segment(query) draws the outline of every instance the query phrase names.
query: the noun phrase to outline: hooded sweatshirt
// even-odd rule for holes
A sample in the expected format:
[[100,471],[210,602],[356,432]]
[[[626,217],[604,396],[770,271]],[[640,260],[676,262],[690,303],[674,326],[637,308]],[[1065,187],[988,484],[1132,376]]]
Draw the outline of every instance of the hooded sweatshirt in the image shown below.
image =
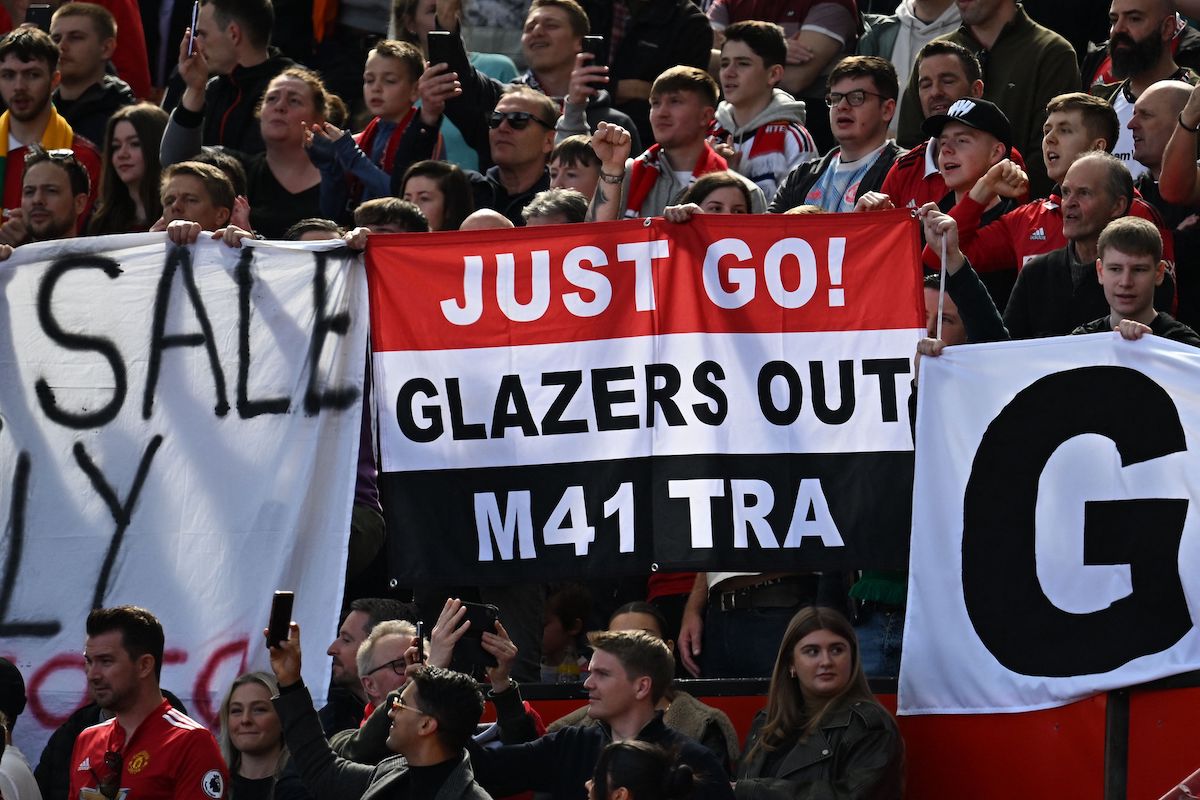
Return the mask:
[[[914,11],[915,0],[902,0],[894,15],[886,17],[874,24],[864,37],[859,49],[859,55],[878,55],[891,61],[897,70],[900,87],[906,86],[917,54],[924,45],[938,37],[955,31],[961,25],[961,16],[956,3],[952,3],[935,19],[927,23],[916,17]],[[899,118],[899,105],[904,100],[902,91],[890,128],[890,135],[894,135]]]
[[805,103],[797,100],[783,90],[774,89],[771,100],[763,110],[745,124],[738,125],[734,118],[732,105],[724,100],[719,103],[716,113],[718,139],[730,137],[732,144],[741,157],[735,171],[748,178],[760,188],[768,202],[774,195],[780,183],[795,166],[820,156],[815,143],[804,125],[806,116]]

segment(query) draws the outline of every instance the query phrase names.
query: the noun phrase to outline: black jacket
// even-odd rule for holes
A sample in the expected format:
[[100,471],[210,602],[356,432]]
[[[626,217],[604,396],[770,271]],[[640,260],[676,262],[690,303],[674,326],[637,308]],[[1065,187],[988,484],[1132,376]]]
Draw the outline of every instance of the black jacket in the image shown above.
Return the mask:
[[[484,749],[472,741],[468,747],[479,781],[492,796],[503,797],[525,791],[548,792],[553,800],[582,800],[586,795],[585,782],[593,775],[596,763],[604,747],[612,741],[611,730],[604,724],[584,727],[568,727],[524,743]],[[676,752],[678,760],[691,766],[697,778],[697,787],[692,796],[695,800],[733,800],[729,777],[712,752],[693,740],[666,726],[660,712],[642,729],[637,738]],[[501,730],[515,726],[528,730],[529,726],[518,691],[514,689],[496,695],[488,695],[495,703]]]
[[525,223],[521,212],[537,193],[550,188],[549,170],[544,171],[542,178],[527,190],[517,195],[510,195],[500,180],[498,167],[493,166],[484,175],[470,170],[466,172],[473,192],[476,209],[488,208],[496,211],[508,218],[517,227],[523,227]]
[[[379,800],[396,796],[406,779],[409,768],[403,756],[394,755],[373,766],[356,763],[336,756],[324,736],[309,691],[302,685],[288,689],[272,699],[282,724],[284,737],[291,754],[291,764],[300,774],[309,793],[318,800]],[[492,800],[474,779],[471,761],[464,752],[454,770],[430,800]]]
[[[1004,323],[1013,339],[1020,339],[1070,334],[1078,327],[1108,314],[1110,309],[1092,264],[1082,268],[1083,277],[1076,286],[1072,276],[1072,264],[1076,264],[1072,244],[1032,258],[1020,272],[1004,313]],[[1155,292],[1155,308],[1161,312],[1171,310],[1175,285],[1169,274]]]
[[[1175,319],[1165,312],[1159,312],[1149,326],[1153,334],[1159,336],[1196,347],[1200,347],[1200,337],[1195,330]],[[1109,314],[1080,326],[1074,330],[1071,334],[1083,334],[1109,332],[1113,330]]]
[[[265,61],[252,67],[237,66],[230,75],[216,75],[206,84],[202,144],[209,146],[224,146],[249,155],[264,152],[265,148],[255,111],[270,81],[281,72],[296,63],[272,48],[270,57]],[[183,92],[182,83],[175,74],[161,106],[171,112],[179,105]]]
[[[804,204],[808,192],[840,152],[840,148],[835,147],[820,160],[810,161],[797,165],[788,175],[777,191],[768,208],[769,213],[785,213],[788,209]],[[875,162],[862,178],[855,195],[856,199],[867,192],[880,190],[883,181],[895,160],[906,152],[893,141],[889,140]]]
[[57,111],[66,119],[75,133],[92,141],[99,148],[103,148],[105,131],[108,121],[112,114],[122,107],[135,104],[137,100],[130,86],[124,81],[114,75],[105,75],[100,82],[91,86],[78,98],[72,101],[63,100],[58,89],[54,91],[52,98]]
[[[828,798],[847,800],[898,800],[903,796],[904,756],[903,740],[891,715],[876,702],[858,701],[829,712],[820,729],[805,741],[797,742],[769,774],[764,774],[767,754],[759,750],[751,759],[744,756],[736,784],[736,800],[813,800]],[[759,712],[747,740],[747,754],[754,745],[765,721],[765,712]]]

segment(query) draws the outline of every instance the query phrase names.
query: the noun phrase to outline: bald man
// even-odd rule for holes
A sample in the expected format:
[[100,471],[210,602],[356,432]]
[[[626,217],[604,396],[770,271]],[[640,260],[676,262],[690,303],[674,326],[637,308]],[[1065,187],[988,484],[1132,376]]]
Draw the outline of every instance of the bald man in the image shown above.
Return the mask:
[[1195,279],[1200,272],[1200,232],[1194,224],[1189,223],[1196,210],[1193,205],[1166,202],[1158,182],[1164,175],[1164,152],[1168,142],[1179,127],[1178,121],[1194,89],[1185,82],[1169,80],[1154,83],[1145,90],[1135,103],[1133,116],[1128,125],[1133,141],[1133,157],[1147,168],[1135,181],[1135,187],[1145,201],[1155,208],[1162,217],[1166,228],[1173,231],[1178,305],[1175,316],[1190,326],[1200,323],[1200,287]]
[[1154,83],[1170,80],[1194,84],[1200,81],[1200,76],[1175,62],[1171,42],[1176,32],[1176,18],[1173,3],[1168,0],[1112,0],[1110,7],[1111,32],[1107,47],[1114,76],[1121,80],[1111,83],[1097,83],[1091,87],[1091,93],[1107,100],[1117,112],[1122,134],[1111,152],[1126,164],[1135,179],[1148,170],[1148,165],[1135,157],[1133,137],[1129,125],[1134,116],[1135,101]]
[[479,209],[466,217],[460,227],[460,231],[514,228],[515,224],[502,214],[492,209]]

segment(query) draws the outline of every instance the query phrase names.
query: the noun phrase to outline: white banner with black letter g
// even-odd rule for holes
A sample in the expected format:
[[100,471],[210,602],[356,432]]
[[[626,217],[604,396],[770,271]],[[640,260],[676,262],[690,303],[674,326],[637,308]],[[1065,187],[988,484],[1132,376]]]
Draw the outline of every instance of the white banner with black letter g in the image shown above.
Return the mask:
[[1200,350],[1152,336],[1133,342],[1105,334],[951,348],[939,359],[922,359],[918,405],[910,589],[899,702],[901,714],[1015,712],[1056,706],[1099,692],[1200,668],[1200,579],[1192,566],[1200,564],[1197,502],[1200,497]]

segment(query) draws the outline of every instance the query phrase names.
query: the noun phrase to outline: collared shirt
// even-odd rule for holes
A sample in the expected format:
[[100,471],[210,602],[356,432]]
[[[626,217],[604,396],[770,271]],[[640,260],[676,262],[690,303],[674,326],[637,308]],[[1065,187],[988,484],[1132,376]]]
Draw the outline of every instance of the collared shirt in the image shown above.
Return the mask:
[[71,761],[72,767],[69,800],[103,800],[98,786],[110,778],[112,772],[106,763],[106,754],[120,754],[120,775],[118,800],[221,800],[226,794],[228,772],[214,737],[204,726],[175,709],[165,699],[128,737],[116,718],[85,729],[76,740]]

